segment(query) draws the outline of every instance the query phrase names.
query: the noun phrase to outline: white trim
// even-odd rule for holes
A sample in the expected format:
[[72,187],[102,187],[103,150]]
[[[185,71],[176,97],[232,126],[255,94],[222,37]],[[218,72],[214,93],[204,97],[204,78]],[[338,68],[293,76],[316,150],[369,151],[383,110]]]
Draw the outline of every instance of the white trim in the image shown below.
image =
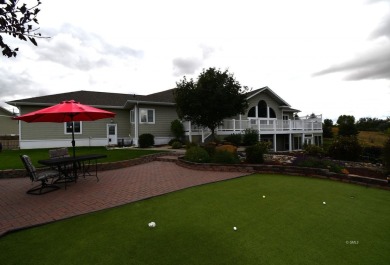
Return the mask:
[[138,105],[135,105],[134,108],[134,115],[135,119],[134,128],[134,140],[133,142],[135,146],[138,146],[139,132],[139,121],[138,117],[139,109]]
[[[142,124],[155,124],[156,122],[156,120],[155,109],[145,108],[139,108],[139,123]],[[146,111],[146,120],[148,121],[142,121],[142,117],[141,116],[143,111]],[[152,111],[153,113],[152,118],[153,116],[153,121],[151,122],[149,122],[149,111]]]
[[[52,139],[48,140],[23,140],[19,141],[20,149],[33,149],[50,148],[67,147],[72,148],[71,140],[69,139]],[[106,146],[107,144],[107,138],[96,138],[88,137],[90,138],[75,139],[75,144],[76,148],[78,147],[101,146]]]
[[[106,126],[107,132],[106,130],[107,136],[107,145],[117,145],[118,143],[118,130],[117,132],[118,125],[115,123],[107,123]],[[109,127],[110,127],[113,126],[115,127],[115,135],[110,135],[109,132]]]
[[[76,132],[75,130],[74,134],[77,135],[81,135],[82,133],[82,121],[73,121],[73,125],[75,122],[79,122],[80,124],[80,132]],[[67,122],[64,122],[64,134],[66,135],[70,135],[73,133],[71,132],[67,132]]]

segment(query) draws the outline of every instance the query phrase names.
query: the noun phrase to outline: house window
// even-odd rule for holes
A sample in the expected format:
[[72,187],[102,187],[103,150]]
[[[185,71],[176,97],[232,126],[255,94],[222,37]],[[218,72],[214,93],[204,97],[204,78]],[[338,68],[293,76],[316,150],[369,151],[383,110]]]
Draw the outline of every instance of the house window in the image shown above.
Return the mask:
[[267,105],[265,101],[264,100],[260,100],[258,104],[258,117],[265,118],[267,118]]
[[285,121],[289,120],[289,116],[287,115],[283,115],[283,120]]
[[322,137],[320,136],[314,136],[314,141],[316,146],[321,146],[322,144]]
[[253,107],[249,110],[248,115],[248,117],[256,117],[256,109],[257,108]]
[[133,123],[135,122],[135,114],[134,110],[131,110],[130,113],[130,122]]
[[276,118],[276,115],[275,111],[271,108],[269,108],[269,118]]
[[155,123],[155,110],[153,109],[140,109],[139,112],[140,123],[144,123],[153,124]]
[[302,138],[298,136],[296,136],[294,137],[294,141],[293,145],[294,143],[293,149],[296,150],[300,150],[301,148]]
[[65,125],[65,134],[72,134],[72,128],[74,125],[74,133],[77,134],[82,134],[82,125],[81,121],[75,121],[73,122],[68,122],[64,123]]

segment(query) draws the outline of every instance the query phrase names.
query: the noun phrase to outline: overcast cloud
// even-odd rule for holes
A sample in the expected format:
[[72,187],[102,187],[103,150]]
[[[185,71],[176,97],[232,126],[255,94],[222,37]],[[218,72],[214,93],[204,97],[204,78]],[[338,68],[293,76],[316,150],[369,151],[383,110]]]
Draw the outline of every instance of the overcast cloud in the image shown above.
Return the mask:
[[341,72],[345,74],[345,79],[348,80],[382,79],[386,79],[390,80],[390,5],[390,1],[386,0],[370,0],[371,4],[384,4],[387,9],[387,13],[381,20],[377,27],[369,34],[368,39],[373,41],[372,47],[355,54],[353,59],[343,62],[335,64],[314,74],[314,76],[318,76],[323,75]]
[[[78,90],[87,90],[136,94],[149,94],[172,88],[184,75],[195,80],[202,70],[211,67],[229,70],[242,85],[256,89],[267,85],[293,107],[302,111],[301,116],[315,113],[336,120],[339,115],[350,114],[356,117],[390,117],[390,63],[390,0],[287,0],[273,1],[237,0],[213,0],[183,1],[177,0],[123,1],[99,2],[88,0],[49,1],[43,0],[38,17],[42,34],[52,38],[37,40],[38,48],[27,42],[7,38],[19,51],[17,58],[0,57],[0,105],[8,107],[4,102],[19,99]],[[371,93],[366,93],[369,86]]]

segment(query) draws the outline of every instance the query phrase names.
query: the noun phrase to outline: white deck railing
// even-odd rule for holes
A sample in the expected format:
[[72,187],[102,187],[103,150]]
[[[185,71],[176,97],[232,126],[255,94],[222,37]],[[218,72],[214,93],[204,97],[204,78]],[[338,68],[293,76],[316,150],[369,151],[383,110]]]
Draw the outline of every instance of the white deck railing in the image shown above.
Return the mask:
[[[320,115],[318,116],[294,120],[266,119],[268,118],[250,118],[247,120],[242,120],[228,119],[224,120],[222,124],[217,128],[216,133],[221,132],[240,133],[246,129],[254,129],[260,132],[286,132],[290,131],[295,132],[322,131],[322,118]],[[209,131],[209,129],[196,126],[191,126],[190,122],[185,122],[183,123],[186,133],[204,133]]]

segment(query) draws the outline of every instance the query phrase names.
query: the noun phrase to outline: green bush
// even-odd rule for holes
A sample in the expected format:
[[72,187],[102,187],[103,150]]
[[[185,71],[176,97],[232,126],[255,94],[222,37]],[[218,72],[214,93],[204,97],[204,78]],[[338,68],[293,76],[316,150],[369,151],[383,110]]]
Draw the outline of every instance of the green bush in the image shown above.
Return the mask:
[[186,141],[185,146],[185,147],[187,150],[191,148],[192,147],[198,146],[198,144],[194,142]]
[[217,144],[214,142],[210,142],[208,143],[207,143],[202,146],[204,150],[206,150],[210,157],[212,157],[215,153],[216,148]]
[[241,134],[232,134],[225,137],[225,139],[226,141],[231,143],[236,146],[239,146],[241,144],[242,138]]
[[183,145],[183,141],[179,139],[175,138],[171,139],[168,143],[168,145],[172,146],[174,144],[172,143],[179,142]]
[[251,146],[257,143],[259,139],[259,134],[257,130],[251,129],[246,129],[244,132],[243,138],[243,142],[244,146]]
[[174,141],[176,142],[173,142],[171,146],[172,146],[172,149],[178,149],[182,148],[182,143],[178,141]]
[[382,153],[383,159],[383,163],[387,171],[390,172],[390,137],[389,137],[384,146],[383,151],[383,155]]
[[171,122],[171,131],[175,137],[177,139],[182,140],[184,137],[185,133],[184,126],[180,121],[181,120],[176,119]]
[[193,146],[188,149],[185,154],[184,159],[191,162],[202,163],[206,163],[210,162],[210,157],[206,150],[201,147],[197,146]]
[[358,141],[358,140],[356,136],[340,136],[335,139],[331,145],[328,150],[328,155],[335,159],[342,160],[353,161],[357,161],[359,158],[362,152],[362,148]]
[[362,155],[364,160],[373,163],[377,163],[381,161],[383,151],[383,147],[375,146],[367,146],[363,148]]
[[337,173],[342,173],[342,171],[344,167],[341,165],[337,163],[330,160],[318,158],[317,157],[305,156],[301,156],[294,160],[294,165],[297,166],[303,167],[318,168],[328,169],[329,171]]
[[141,134],[139,138],[139,147],[144,148],[146,148],[154,145],[154,136],[152,134],[146,133],[148,134]]
[[320,146],[312,145],[304,145],[304,153],[307,155],[311,156],[320,157],[324,154],[324,150]]
[[264,146],[266,145],[259,143],[248,147],[245,149],[246,157],[246,162],[249,163],[253,164],[264,163],[264,154],[266,151]]
[[239,160],[236,154],[233,153],[225,150],[221,151],[216,151],[211,160],[213,163],[228,164],[235,164],[239,162]]

